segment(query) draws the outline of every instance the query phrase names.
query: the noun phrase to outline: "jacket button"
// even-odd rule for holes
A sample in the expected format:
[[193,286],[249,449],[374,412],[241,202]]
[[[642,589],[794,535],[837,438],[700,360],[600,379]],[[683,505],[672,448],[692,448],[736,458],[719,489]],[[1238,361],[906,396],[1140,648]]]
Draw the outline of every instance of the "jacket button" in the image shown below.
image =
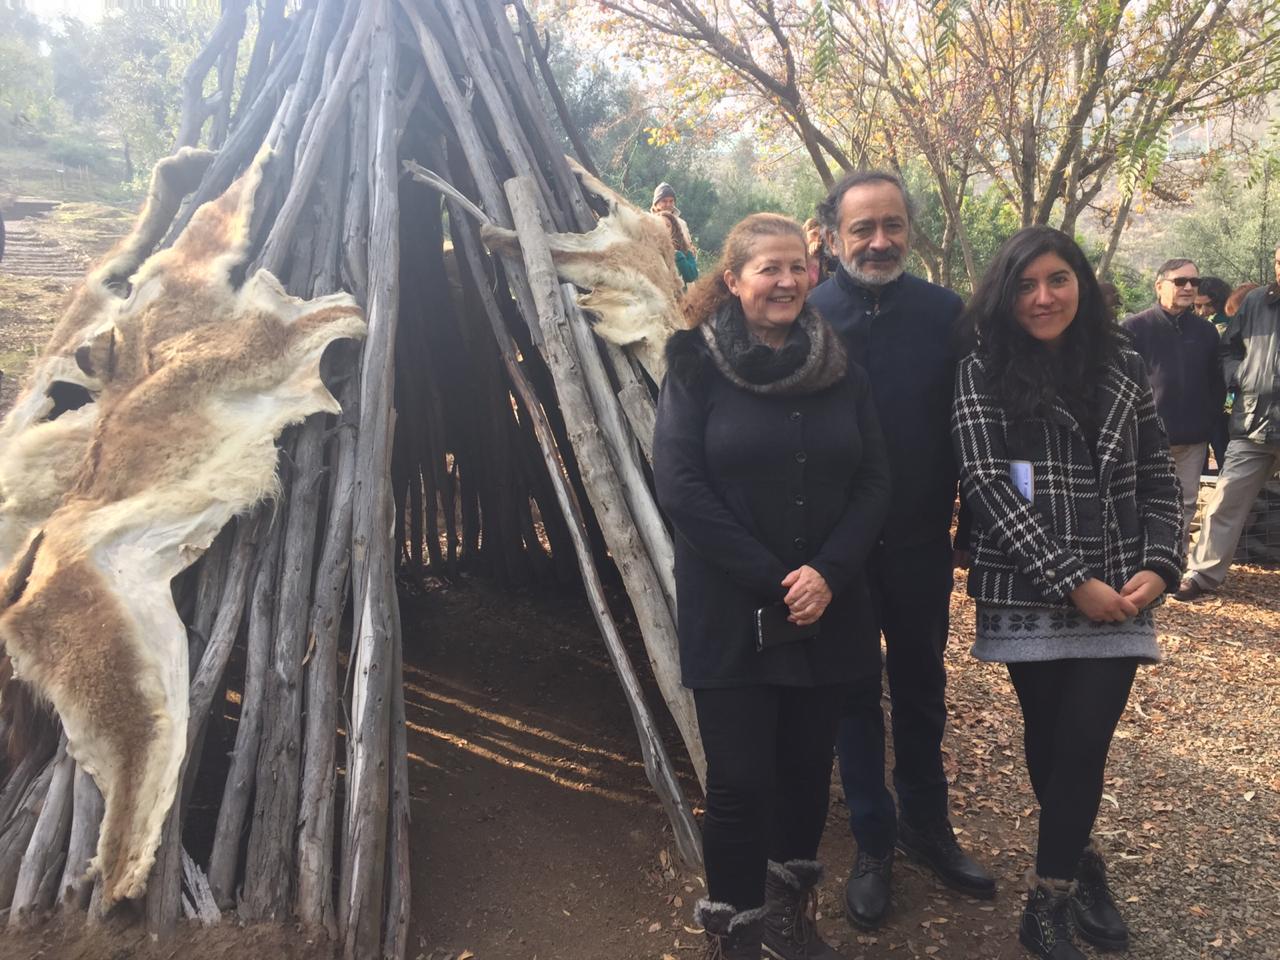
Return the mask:
[[793,421],[799,421],[802,417],[801,411],[792,411],[790,414],[790,419]]
[[799,451],[795,453],[795,460],[797,463],[804,464],[807,460],[807,454],[803,451]]
[[802,495],[798,495],[794,497],[794,502],[796,506],[804,506],[806,501]]
[[807,542],[804,538],[798,537],[792,542],[797,550],[802,550],[807,546]]

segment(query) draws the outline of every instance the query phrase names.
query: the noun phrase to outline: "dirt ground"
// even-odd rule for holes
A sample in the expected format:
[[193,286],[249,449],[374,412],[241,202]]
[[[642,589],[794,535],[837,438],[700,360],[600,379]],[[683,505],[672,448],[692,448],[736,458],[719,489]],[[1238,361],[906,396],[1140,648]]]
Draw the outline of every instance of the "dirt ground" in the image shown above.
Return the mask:
[[[413,906],[410,960],[675,960],[696,955],[691,907],[703,891],[701,880],[675,865],[664,817],[646,781],[630,717],[586,606],[578,594],[507,594],[468,578],[403,597],[413,825]],[[1141,671],[1114,745],[1097,835],[1108,851],[1118,893],[1134,931],[1133,960],[1262,960],[1280,955],[1280,571],[1236,567],[1220,597],[1194,606],[1167,604],[1158,615],[1166,661]],[[1021,901],[1021,879],[1034,847],[1035,811],[1023,764],[1016,703],[1004,670],[968,656],[973,614],[960,577],[953,603],[954,627],[949,653],[951,718],[946,750],[955,822],[966,845],[997,871],[1001,894],[990,904],[951,894],[915,866],[898,861],[891,921],[876,936],[857,934],[842,920],[841,893],[853,852],[837,779],[821,856],[830,870],[820,895],[821,929],[849,960],[920,957],[956,960],[1023,957],[1013,933]],[[121,919],[88,931],[71,921],[0,935],[0,960],[159,960],[253,956],[316,960],[334,955],[322,936],[290,929],[184,928],[175,942],[155,943]],[[54,321],[65,284],[6,276],[0,263],[0,348],[8,357],[29,358]],[[634,660],[643,661],[633,625],[627,627]],[[13,397],[6,366],[3,400]],[[668,744],[679,754],[667,720]],[[697,793],[685,768],[687,793]]]

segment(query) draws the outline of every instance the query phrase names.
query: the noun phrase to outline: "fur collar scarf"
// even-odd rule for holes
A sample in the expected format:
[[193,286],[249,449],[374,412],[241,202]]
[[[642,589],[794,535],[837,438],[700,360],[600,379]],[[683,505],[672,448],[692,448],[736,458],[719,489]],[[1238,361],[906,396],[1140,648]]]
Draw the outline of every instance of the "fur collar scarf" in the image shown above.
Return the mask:
[[718,370],[734,385],[753,393],[771,395],[791,395],[816,393],[837,383],[846,373],[847,359],[843,345],[829,324],[807,304],[793,325],[783,346],[775,350],[750,338],[739,303],[731,300],[699,328],[708,351]]

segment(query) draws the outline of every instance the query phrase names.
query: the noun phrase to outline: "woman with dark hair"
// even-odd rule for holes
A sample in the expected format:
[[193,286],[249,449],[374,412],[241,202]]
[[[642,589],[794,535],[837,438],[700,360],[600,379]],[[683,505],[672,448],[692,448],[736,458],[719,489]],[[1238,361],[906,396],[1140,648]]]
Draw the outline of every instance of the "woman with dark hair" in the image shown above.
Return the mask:
[[974,514],[973,554],[967,589],[977,604],[974,656],[1006,665],[1022,709],[1027,767],[1041,811],[1035,865],[1019,933],[1022,943],[1038,957],[1066,960],[1084,957],[1072,942],[1072,929],[1100,949],[1124,949],[1129,935],[1109,890],[1101,853],[1090,837],[1100,801],[1108,749],[1140,663],[1159,660],[1152,609],[1179,580],[1183,558],[1180,491],[1142,361],[1109,318],[1095,275],[1082,251],[1070,237],[1046,226],[1022,229],[1002,245],[963,315],[977,345],[958,367],[952,431],[960,463],[962,489]]
[[708,897],[696,906],[695,918],[706,931],[706,959],[760,960],[761,954],[782,960],[840,957],[817,935],[815,891],[823,870],[815,859],[826,818],[835,739],[845,683],[879,671],[879,647],[863,567],[889,509],[888,465],[866,374],[847,358],[839,336],[806,302],[808,276],[804,235],[795,220],[768,213],[751,215],[730,230],[719,265],[690,289],[682,303],[690,329],[674,333],[667,346],[668,370],[660,394],[654,445],[654,471],[659,502],[674,525],[678,629],[683,684],[692,689],[707,762],[706,809],[702,835]]

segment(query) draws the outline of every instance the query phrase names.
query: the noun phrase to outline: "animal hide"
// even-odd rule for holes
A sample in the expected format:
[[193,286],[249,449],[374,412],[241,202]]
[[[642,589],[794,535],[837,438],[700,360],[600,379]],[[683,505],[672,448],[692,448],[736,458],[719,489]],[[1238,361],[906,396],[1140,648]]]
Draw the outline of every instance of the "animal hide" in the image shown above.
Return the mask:
[[62,721],[71,755],[95,778],[106,803],[93,870],[102,873],[104,906],[143,894],[185,755],[188,702],[187,632],[173,605],[170,581],[202,554],[226,522],[277,491],[275,440],[284,427],[318,411],[339,412],[339,405],[318,376],[321,355],[334,340],[363,337],[366,327],[355,301],[345,293],[304,301],[288,295],[272,275],[260,270],[236,288],[232,277],[247,255],[254,196],[269,155],[265,153],[221,197],[199,208],[173,247],[149,256],[184,196],[196,187],[212,156],[188,148],[156,167],[148,200],[131,235],[86,278],[32,372],[28,386],[0,429],[0,639],[18,676],[51,702]]
[[[592,328],[597,335],[620,346],[628,346],[654,381],[660,384],[665,370],[664,344],[672,332],[681,328],[679,300],[685,286],[674,263],[674,247],[666,221],[636,207],[570,160],[570,165],[588,193],[602,203],[607,211],[590,233],[549,233],[547,237],[557,272],[562,279],[588,291],[578,297],[579,306],[597,316]],[[518,235],[513,231],[491,225],[482,226],[483,241],[494,252],[519,255]]]

